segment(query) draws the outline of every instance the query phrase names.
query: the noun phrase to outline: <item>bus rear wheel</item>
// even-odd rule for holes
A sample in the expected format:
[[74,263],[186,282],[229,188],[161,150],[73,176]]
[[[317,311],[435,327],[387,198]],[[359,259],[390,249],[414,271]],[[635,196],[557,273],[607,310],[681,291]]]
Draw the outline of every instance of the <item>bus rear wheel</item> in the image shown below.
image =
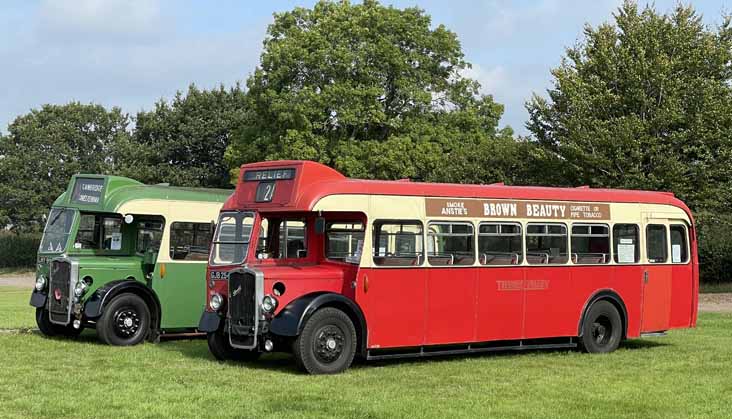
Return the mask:
[[49,318],[49,311],[43,308],[36,308],[36,320],[38,328],[43,335],[50,337],[56,336],[75,337],[81,333],[82,329],[76,329],[71,326],[65,326],[52,323]]
[[355,327],[349,317],[342,311],[335,308],[327,307],[315,312],[307,321],[301,333],[293,343],[293,351],[296,362],[300,368],[311,374],[333,374],[342,372],[350,366],[355,356],[357,339]]
[[607,301],[596,301],[590,308],[586,314],[583,322],[582,329],[583,334],[580,339],[581,348],[588,353],[606,353],[614,351],[618,347],[622,337],[622,319],[616,307],[611,303]]
[[151,318],[150,311],[145,302],[138,295],[127,293],[114,298],[110,304],[106,307],[97,325],[97,332],[101,340],[107,344],[115,346],[129,346],[141,343],[147,335],[150,329]]
[[218,331],[208,333],[207,336],[209,350],[216,359],[220,361],[232,360],[239,361],[249,362],[257,360],[260,356],[260,352],[256,350],[245,350],[232,347],[228,339],[228,336],[220,328]]

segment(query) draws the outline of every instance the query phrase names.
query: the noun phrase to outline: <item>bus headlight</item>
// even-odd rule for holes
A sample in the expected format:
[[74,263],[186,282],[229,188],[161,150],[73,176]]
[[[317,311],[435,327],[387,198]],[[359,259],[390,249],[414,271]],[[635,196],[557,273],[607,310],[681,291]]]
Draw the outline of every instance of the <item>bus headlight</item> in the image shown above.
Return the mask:
[[41,291],[45,288],[46,284],[46,278],[41,275],[36,279],[35,288],[36,290],[40,292]]
[[216,293],[211,296],[209,303],[209,307],[214,311],[217,311],[222,307],[223,303],[223,298],[220,294]]
[[264,312],[269,313],[273,312],[276,308],[278,303],[276,299],[270,295],[266,295],[263,299],[262,304],[262,308]]
[[87,283],[83,281],[79,281],[76,285],[74,289],[74,295],[77,297],[81,297],[86,291],[88,287]]

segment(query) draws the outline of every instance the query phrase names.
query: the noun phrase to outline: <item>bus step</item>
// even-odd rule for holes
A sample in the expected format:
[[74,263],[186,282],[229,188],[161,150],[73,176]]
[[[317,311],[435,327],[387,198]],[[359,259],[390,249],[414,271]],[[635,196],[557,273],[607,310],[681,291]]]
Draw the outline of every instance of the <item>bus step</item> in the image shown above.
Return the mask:
[[657,332],[653,332],[641,333],[641,337],[643,338],[650,337],[662,337],[667,336],[667,333],[664,331],[661,331]]
[[374,351],[368,350],[366,360],[383,360],[405,358],[413,358],[437,356],[458,355],[488,352],[520,351],[525,350],[560,349],[569,349],[576,348],[577,344],[571,339],[564,339],[562,343],[550,340],[546,343],[539,343],[535,340],[529,341],[528,345],[525,341],[511,341],[515,344],[503,344],[497,341],[495,345],[476,344],[464,345],[460,348],[442,349],[438,347],[426,347],[414,348],[400,352],[384,351],[380,350]]

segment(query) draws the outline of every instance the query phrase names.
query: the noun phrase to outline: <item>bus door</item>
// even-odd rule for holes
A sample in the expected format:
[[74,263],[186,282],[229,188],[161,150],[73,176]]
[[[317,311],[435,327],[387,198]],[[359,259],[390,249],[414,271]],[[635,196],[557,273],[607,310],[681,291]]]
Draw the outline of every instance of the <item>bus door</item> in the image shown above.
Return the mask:
[[641,328],[641,332],[654,332],[667,330],[669,326],[671,302],[672,282],[673,269],[670,263],[671,257],[670,253],[668,219],[653,218],[648,214],[644,214],[644,228],[646,248],[646,258],[648,263],[644,265],[642,281],[643,290]]
[[368,348],[378,348],[420,346],[424,344],[426,287],[427,270],[425,268],[423,223],[416,220],[377,220],[373,222],[371,242],[373,268],[360,270],[357,282],[356,300],[363,309],[368,327]]
[[669,219],[670,259],[672,272],[671,301],[671,316],[669,325],[671,328],[678,327],[690,327],[692,322],[692,316],[696,302],[694,296],[694,286],[693,269],[691,261],[690,228],[688,224],[683,220]]

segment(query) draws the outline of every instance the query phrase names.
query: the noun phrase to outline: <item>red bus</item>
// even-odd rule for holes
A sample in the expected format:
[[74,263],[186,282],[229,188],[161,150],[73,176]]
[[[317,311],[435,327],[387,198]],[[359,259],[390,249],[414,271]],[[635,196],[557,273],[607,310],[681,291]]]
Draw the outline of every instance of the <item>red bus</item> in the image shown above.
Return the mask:
[[207,305],[198,328],[208,334],[209,349],[217,359],[253,359],[268,351],[292,351],[299,366],[310,373],[336,373],[348,368],[355,356],[371,359],[521,349],[578,347],[589,353],[614,351],[623,339],[695,326],[697,316],[698,268],[695,232],[691,211],[670,193],[624,190],[443,184],[349,179],[327,166],[307,161],[272,161],[243,165],[235,192],[222,208],[213,239],[207,275]]

